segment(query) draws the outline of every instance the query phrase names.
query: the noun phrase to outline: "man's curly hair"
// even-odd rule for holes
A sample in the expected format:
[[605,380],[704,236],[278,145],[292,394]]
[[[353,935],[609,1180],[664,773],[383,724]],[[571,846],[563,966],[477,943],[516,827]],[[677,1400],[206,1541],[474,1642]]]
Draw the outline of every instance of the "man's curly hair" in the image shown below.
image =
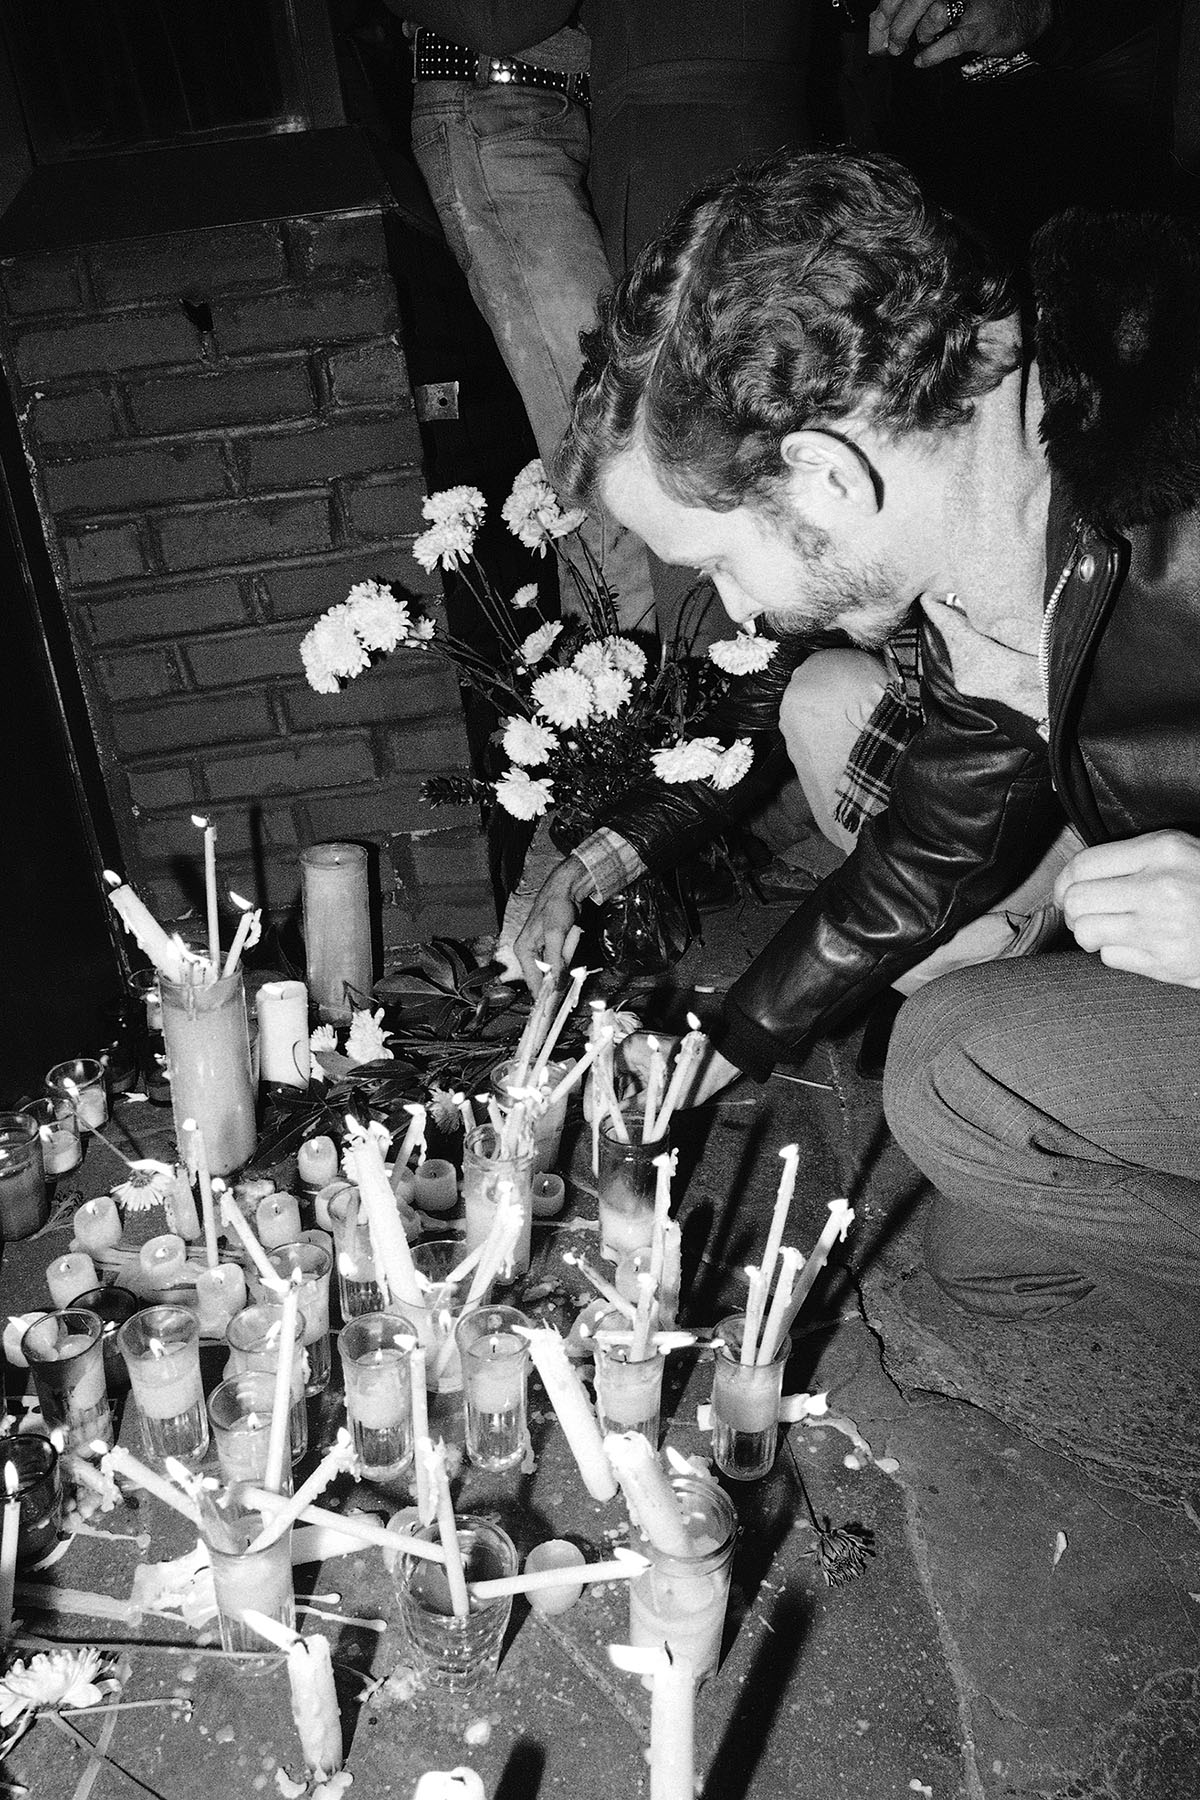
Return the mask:
[[755,496],[765,500],[784,471],[779,447],[787,433],[812,426],[833,430],[855,413],[893,434],[953,427],[1017,364],[1012,338],[981,329],[1016,312],[1015,286],[982,245],[928,201],[903,167],[881,155],[822,152],[778,157],[700,187],[599,308],[599,327],[587,337],[571,423],[556,461],[560,486],[577,503],[592,499],[609,461],[641,435],[663,486],[682,503],[727,511]]

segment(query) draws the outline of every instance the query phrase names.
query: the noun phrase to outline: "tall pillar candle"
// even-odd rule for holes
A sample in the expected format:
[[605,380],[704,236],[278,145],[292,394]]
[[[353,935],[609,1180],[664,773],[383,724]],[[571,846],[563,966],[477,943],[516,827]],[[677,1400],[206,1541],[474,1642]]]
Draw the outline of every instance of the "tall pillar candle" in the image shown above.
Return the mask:
[[259,1032],[259,1073],[261,1081],[305,1089],[309,1084],[310,1058],[308,1015],[308,989],[299,979],[264,983],[258,990],[255,1000]]
[[303,915],[308,989],[324,1021],[348,1022],[354,1009],[347,988],[364,1001],[370,995],[372,982],[371,942],[366,850],[353,843],[327,843],[310,846],[301,854]]
[[177,1141],[183,1149],[189,1120],[202,1132],[210,1174],[225,1176],[248,1162],[256,1148],[255,1095],[252,1081],[243,978],[242,971],[200,987],[161,980],[164,1032]]

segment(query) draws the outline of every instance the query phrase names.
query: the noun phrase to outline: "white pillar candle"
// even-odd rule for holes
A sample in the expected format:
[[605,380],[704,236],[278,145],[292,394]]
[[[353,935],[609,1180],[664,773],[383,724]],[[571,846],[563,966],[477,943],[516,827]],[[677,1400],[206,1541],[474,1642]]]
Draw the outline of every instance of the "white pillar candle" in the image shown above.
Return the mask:
[[645,1537],[663,1554],[680,1557],[692,1556],[693,1549],[677,1498],[655,1450],[640,1432],[608,1434],[604,1441],[604,1449],[623,1490],[632,1518]]
[[413,1173],[414,1191],[414,1202],[418,1209],[433,1214],[447,1213],[453,1209],[458,1199],[457,1175],[453,1164],[441,1158],[429,1158]]
[[361,1004],[371,993],[372,973],[366,850],[352,843],[327,843],[310,846],[301,855],[303,923],[307,964],[307,984],[323,1020],[348,1023],[354,1008],[345,990],[351,987]]
[[70,1307],[78,1296],[98,1286],[97,1271],[90,1255],[85,1252],[73,1252],[59,1257],[46,1268],[46,1280],[54,1309],[62,1311]]
[[308,1769],[316,1781],[326,1779],[342,1767],[343,1760],[341,1719],[336,1695],[328,1640],[319,1634],[307,1639],[299,1639],[288,1649],[287,1662],[292,1714]]
[[164,1205],[168,1224],[172,1232],[189,1243],[198,1240],[202,1234],[202,1227],[191,1186],[184,1169],[177,1167],[164,1196]]
[[473,1770],[463,1765],[449,1771],[429,1771],[421,1775],[411,1800],[486,1800],[486,1793],[480,1776]]
[[120,1242],[122,1235],[122,1222],[115,1202],[107,1194],[86,1202],[77,1208],[73,1223],[74,1240],[79,1248],[90,1253],[114,1248]]
[[261,1081],[305,1089],[309,1085],[310,1055],[308,1017],[308,989],[299,979],[264,983],[258,990],[255,1001],[259,1030],[259,1072]]
[[167,1233],[154,1237],[143,1244],[139,1253],[139,1266],[148,1287],[162,1289],[184,1282],[187,1276],[186,1247],[183,1240],[174,1234]]
[[255,1217],[256,1234],[264,1249],[270,1250],[299,1240],[301,1225],[298,1201],[288,1193],[274,1193],[263,1198],[257,1206]]
[[[334,1181],[339,1172],[339,1160],[337,1147],[332,1138],[324,1133],[305,1140],[299,1147],[297,1154],[297,1174],[300,1182],[309,1188],[320,1189]],[[329,1228],[327,1220],[323,1228]]]
[[247,1292],[244,1272],[238,1264],[226,1263],[199,1271],[195,1281],[199,1322],[203,1332],[223,1336],[229,1321],[244,1308],[247,1302]]
[[617,1491],[617,1482],[604,1445],[596,1415],[577,1373],[569,1361],[563,1341],[558,1332],[549,1327],[521,1328],[521,1334],[528,1338],[533,1362],[574,1456],[585,1486],[596,1501],[604,1502],[614,1497]]
[[183,959],[179,942],[168,935],[131,888],[107,871],[105,879],[118,881],[118,885],[110,889],[108,897],[127,929],[158,970],[174,983],[183,980]]
[[625,1645],[609,1646],[610,1659],[616,1667],[650,1680],[652,1692],[651,1709],[650,1800],[694,1800],[695,1784],[694,1757],[694,1704],[695,1682],[693,1666],[684,1659],[672,1657],[667,1649],[637,1648]]

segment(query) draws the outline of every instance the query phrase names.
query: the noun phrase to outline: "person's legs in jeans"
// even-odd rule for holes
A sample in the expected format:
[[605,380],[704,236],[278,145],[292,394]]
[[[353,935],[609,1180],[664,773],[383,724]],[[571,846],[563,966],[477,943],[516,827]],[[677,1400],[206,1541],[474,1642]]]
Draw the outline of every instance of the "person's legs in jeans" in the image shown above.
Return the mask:
[[894,1137],[939,1191],[927,1221],[926,1260],[930,1275],[969,1309],[1020,1319],[1047,1317],[1089,1294],[1134,1312],[1192,1363],[1200,1314],[1200,992],[1109,969],[1094,956],[1069,953],[965,969],[934,982],[907,1003],[897,1020],[885,1075],[884,1107]]
[[[883,694],[888,674],[881,659],[864,651],[841,649],[814,653],[793,674],[780,711],[780,726],[791,761],[817,826],[828,840],[848,853],[854,848],[855,835],[835,817],[838,787],[856,743]],[[1052,899],[1055,878],[1081,844],[1069,828],[1062,833],[1040,863],[1003,902],[959,930],[954,937],[894,982],[895,989],[907,995],[954,969],[1000,958],[1032,955],[1057,931],[1062,918]]]
[[[582,362],[579,335],[595,323],[597,297],[613,282],[586,190],[590,134],[586,110],[562,95],[528,88],[476,87],[460,82],[418,82],[414,88],[412,146],[451,247],[522,398],[541,455],[548,466],[568,422],[572,390]],[[655,624],[646,551],[637,539],[607,521],[591,519],[582,535],[616,594],[617,613],[624,629]],[[568,581],[564,582],[563,610],[579,610]]]

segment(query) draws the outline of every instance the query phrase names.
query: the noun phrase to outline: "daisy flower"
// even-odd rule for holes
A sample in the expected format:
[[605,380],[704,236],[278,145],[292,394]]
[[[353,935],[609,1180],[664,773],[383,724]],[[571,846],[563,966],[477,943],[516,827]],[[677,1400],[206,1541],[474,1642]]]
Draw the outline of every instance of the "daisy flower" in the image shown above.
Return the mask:
[[521,586],[513,595],[510,604],[514,610],[523,610],[536,604],[539,596],[538,588],[536,583],[529,583]]

